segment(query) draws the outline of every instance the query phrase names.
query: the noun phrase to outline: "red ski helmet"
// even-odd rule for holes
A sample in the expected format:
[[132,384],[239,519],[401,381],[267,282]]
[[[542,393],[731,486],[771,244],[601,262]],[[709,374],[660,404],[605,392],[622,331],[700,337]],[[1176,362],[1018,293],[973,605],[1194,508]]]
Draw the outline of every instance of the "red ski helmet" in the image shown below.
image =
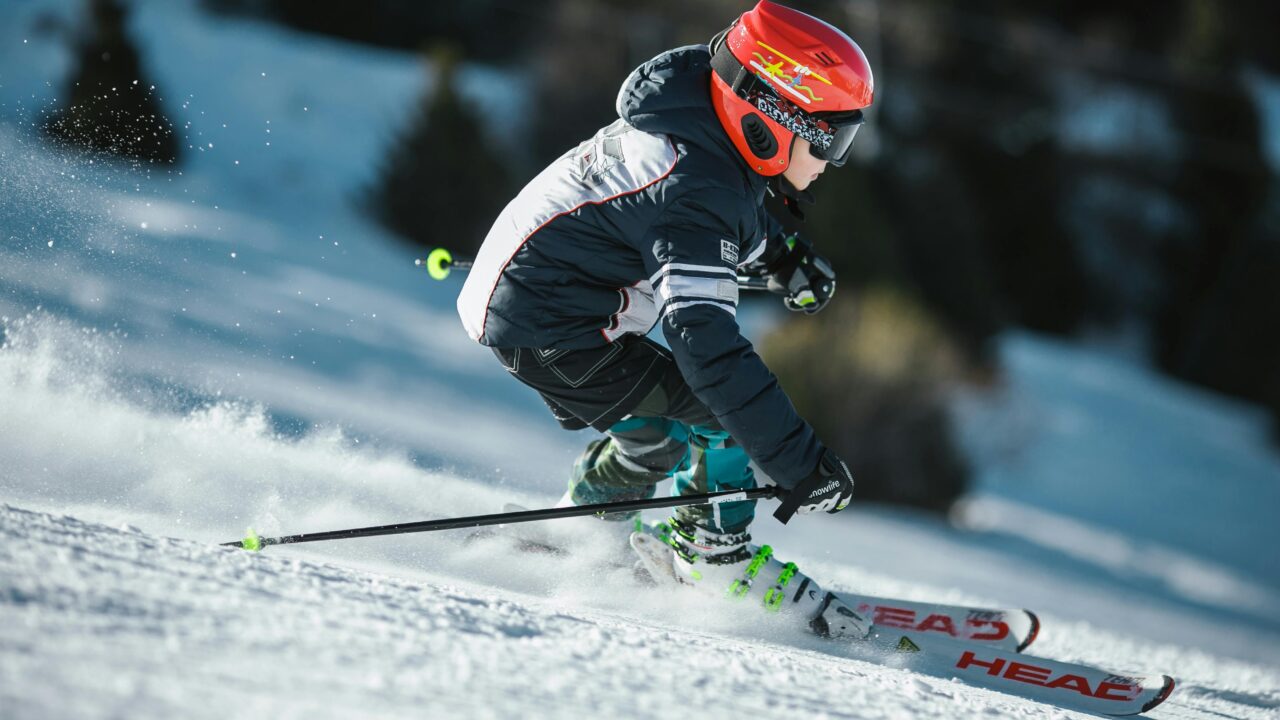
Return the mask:
[[856,43],[836,27],[807,14],[766,0],[760,0],[756,7],[740,16],[729,29],[712,40],[711,100],[718,118],[744,160],[758,173],[776,177],[787,169],[794,138],[798,135],[809,141],[812,154],[839,167],[846,162],[855,132],[863,120],[862,110],[873,101],[873,77],[868,61]]

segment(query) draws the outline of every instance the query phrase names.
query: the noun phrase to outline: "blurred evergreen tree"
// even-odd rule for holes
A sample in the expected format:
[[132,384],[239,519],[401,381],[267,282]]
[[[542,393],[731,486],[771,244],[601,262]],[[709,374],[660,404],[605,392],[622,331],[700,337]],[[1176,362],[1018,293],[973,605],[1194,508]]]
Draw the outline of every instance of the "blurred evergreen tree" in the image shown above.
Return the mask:
[[[1077,328],[1085,313],[1085,279],[1075,247],[1058,216],[1061,168],[1053,125],[1053,99],[1048,77],[1019,36],[1034,21],[995,1],[947,3],[944,14],[927,25],[937,32],[936,43],[925,52],[908,54],[902,59],[917,58],[909,70],[918,117],[898,128],[891,119],[903,111],[886,107],[885,114],[905,153],[916,156],[886,167],[889,182],[895,185],[893,213],[911,228],[904,241],[926,298],[952,326],[960,328],[969,344],[982,343],[1008,321],[1046,332],[1069,334]],[[894,33],[912,32],[897,25]]]
[[[1174,96],[1179,126],[1187,141],[1180,170],[1171,190],[1194,220],[1168,241],[1164,258],[1170,283],[1155,322],[1155,357],[1160,366],[1176,375],[1223,392],[1269,403],[1280,417],[1280,249],[1265,222],[1272,173],[1263,154],[1261,121],[1253,94],[1243,81],[1246,57],[1241,54],[1243,40],[1255,19],[1249,10],[1203,0],[1185,0],[1176,69],[1183,75]],[[1205,83],[1203,77],[1219,78],[1217,82]]]
[[390,148],[374,187],[367,198],[376,216],[393,231],[420,248],[441,246],[474,254],[497,216],[512,195],[508,172],[486,137],[480,116],[465,103],[456,90],[458,54],[451,46],[438,46],[431,55],[435,77],[434,89],[424,97],[421,109]]
[[143,73],[138,55],[126,31],[126,10],[117,0],[91,0],[89,6],[92,22],[90,33],[77,49],[77,65],[72,77],[68,104],[50,114],[43,126],[44,132],[59,141],[132,159],[173,164],[178,158],[179,149],[172,125],[162,113],[152,85]]

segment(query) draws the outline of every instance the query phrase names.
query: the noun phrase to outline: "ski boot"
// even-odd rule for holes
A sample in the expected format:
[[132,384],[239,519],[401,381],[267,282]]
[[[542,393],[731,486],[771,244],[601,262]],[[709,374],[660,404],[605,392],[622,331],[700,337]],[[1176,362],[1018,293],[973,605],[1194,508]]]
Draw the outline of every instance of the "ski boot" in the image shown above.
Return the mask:
[[[834,594],[826,591],[799,570],[795,563],[784,563],[774,557],[772,547],[751,544],[749,533],[721,533],[673,520],[646,527],[645,532],[632,535],[632,546],[640,555],[651,575],[659,578],[664,573],[676,582],[709,594],[760,605],[765,612],[784,612],[802,619],[813,633],[823,637],[861,640],[867,638],[872,628],[872,622],[847,606]],[[666,546],[665,553],[658,546],[659,542]]]

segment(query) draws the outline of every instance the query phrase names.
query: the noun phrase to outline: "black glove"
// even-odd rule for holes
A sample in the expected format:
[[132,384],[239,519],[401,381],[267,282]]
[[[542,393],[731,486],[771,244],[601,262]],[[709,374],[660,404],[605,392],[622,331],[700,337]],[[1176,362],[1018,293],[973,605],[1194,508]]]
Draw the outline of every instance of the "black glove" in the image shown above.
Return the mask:
[[785,525],[795,513],[805,514],[820,510],[833,514],[845,508],[852,499],[854,483],[847,464],[828,448],[823,454],[817,466],[810,475],[798,483],[785,497],[773,515]]
[[786,239],[787,251],[767,268],[768,289],[775,293],[785,295],[784,304],[789,310],[815,314],[829,302],[835,291],[835,273],[829,261],[815,251],[811,243],[797,234]]

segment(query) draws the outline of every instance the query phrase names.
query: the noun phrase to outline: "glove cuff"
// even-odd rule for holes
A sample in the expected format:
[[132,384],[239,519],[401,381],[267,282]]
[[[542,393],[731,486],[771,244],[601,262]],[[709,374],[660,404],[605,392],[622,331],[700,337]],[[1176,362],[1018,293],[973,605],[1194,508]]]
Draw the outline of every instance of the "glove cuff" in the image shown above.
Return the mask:
[[792,518],[814,488],[819,487],[836,472],[827,459],[829,451],[824,450],[815,468],[783,497],[781,502],[773,514],[778,521],[785,525]]

